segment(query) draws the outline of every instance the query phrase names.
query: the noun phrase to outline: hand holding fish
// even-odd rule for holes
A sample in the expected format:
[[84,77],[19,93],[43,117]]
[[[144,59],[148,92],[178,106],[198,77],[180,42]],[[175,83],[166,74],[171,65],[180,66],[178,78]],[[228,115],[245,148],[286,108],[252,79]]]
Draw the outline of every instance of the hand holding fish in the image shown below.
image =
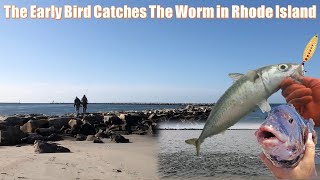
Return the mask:
[[310,132],[308,135],[308,139],[306,143],[306,148],[304,156],[301,160],[297,166],[291,169],[289,168],[285,168],[277,167],[263,154],[259,155],[261,159],[270,170],[273,174],[276,177],[280,179],[311,179],[316,177],[317,175],[315,168],[315,145],[312,139],[312,135]]
[[320,110],[319,112],[320,106],[320,79],[313,78],[309,77],[303,77],[301,85],[290,78],[285,79],[281,84],[282,94],[286,99],[287,103],[293,104],[297,111],[306,119],[312,118],[315,122],[315,126],[320,126]]

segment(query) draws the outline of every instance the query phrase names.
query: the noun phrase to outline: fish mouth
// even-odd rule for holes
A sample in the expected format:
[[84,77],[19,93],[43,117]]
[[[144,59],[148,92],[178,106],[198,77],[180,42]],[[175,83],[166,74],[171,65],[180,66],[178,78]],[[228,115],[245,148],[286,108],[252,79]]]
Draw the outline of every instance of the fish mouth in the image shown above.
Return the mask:
[[298,65],[294,65],[297,66],[294,71],[290,76],[291,78],[299,82],[303,80],[302,79],[304,75],[305,72],[304,67],[304,66],[300,64]]
[[286,142],[286,138],[279,132],[277,131],[273,128],[269,126],[263,126],[259,128],[255,133],[256,136],[259,144],[264,147],[266,148],[271,147],[278,146],[276,145],[282,144]]

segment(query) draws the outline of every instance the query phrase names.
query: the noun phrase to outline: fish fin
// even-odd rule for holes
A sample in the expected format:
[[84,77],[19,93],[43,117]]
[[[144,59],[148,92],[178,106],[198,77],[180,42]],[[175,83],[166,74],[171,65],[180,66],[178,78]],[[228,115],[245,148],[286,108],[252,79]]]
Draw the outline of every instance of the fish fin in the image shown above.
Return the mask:
[[188,144],[191,144],[196,146],[196,155],[199,156],[200,147],[200,143],[201,144],[197,138],[192,138],[194,139],[189,139],[184,141]]
[[228,74],[231,79],[235,82],[241,78],[241,76],[242,78],[244,74],[238,73],[230,73]]
[[269,112],[271,110],[271,106],[270,105],[267,101],[268,100],[264,100],[262,101],[257,104],[263,113],[265,112]]
[[259,76],[257,72],[258,71],[253,70],[249,70],[251,71],[248,71],[247,76],[248,76],[250,81],[253,82],[255,82],[257,78],[258,80]]

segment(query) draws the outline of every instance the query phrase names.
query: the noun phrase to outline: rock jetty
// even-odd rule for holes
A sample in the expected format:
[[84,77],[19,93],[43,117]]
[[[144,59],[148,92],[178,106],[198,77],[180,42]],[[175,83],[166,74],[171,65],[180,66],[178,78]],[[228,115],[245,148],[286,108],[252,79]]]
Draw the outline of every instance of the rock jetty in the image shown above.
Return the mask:
[[[167,122],[205,121],[209,116],[211,109],[211,105],[188,105],[184,108],[174,109],[170,109],[135,111],[109,112],[101,113],[91,113],[83,114],[77,117],[75,114],[67,114],[63,116],[49,116],[42,114],[14,115],[15,116],[5,117],[0,123],[0,146],[11,146],[21,144],[34,144],[37,152],[68,152],[62,147],[46,143],[46,141],[57,141],[67,138],[73,138],[78,141],[91,141],[94,143],[103,143],[103,139],[109,138],[111,142],[122,143],[127,143],[131,141],[121,135],[136,134],[142,135],[149,134],[157,134],[157,123]],[[49,147],[54,150],[41,150],[42,147],[46,148]]]

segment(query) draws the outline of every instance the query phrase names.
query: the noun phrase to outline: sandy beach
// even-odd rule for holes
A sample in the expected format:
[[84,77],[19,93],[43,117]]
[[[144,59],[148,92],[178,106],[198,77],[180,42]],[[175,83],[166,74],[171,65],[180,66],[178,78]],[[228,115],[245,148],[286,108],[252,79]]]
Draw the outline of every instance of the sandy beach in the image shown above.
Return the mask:
[[[230,179],[275,179],[270,171],[262,162],[259,157],[259,155],[262,151],[254,135],[255,130],[227,130],[224,134],[220,134],[206,140],[202,145],[200,151],[200,156],[195,156],[195,148],[185,143],[184,140],[193,137],[198,137],[202,130],[159,130],[159,174],[160,178],[165,179]],[[318,141],[316,148],[317,155],[316,157],[317,171],[320,175],[319,143]],[[320,129],[317,129],[318,135]]]
[[55,153],[35,154],[33,145],[27,145],[19,147],[11,146],[0,146],[0,179],[34,179],[45,180],[50,179],[54,180],[59,179],[89,179],[93,180],[104,179],[157,179],[157,168],[158,147],[156,137],[135,135],[124,136],[130,139],[131,143],[123,144],[110,142],[110,139],[102,139],[106,143],[101,144],[97,144],[87,141],[76,141],[68,140],[58,141],[57,143],[70,149],[72,153]]

